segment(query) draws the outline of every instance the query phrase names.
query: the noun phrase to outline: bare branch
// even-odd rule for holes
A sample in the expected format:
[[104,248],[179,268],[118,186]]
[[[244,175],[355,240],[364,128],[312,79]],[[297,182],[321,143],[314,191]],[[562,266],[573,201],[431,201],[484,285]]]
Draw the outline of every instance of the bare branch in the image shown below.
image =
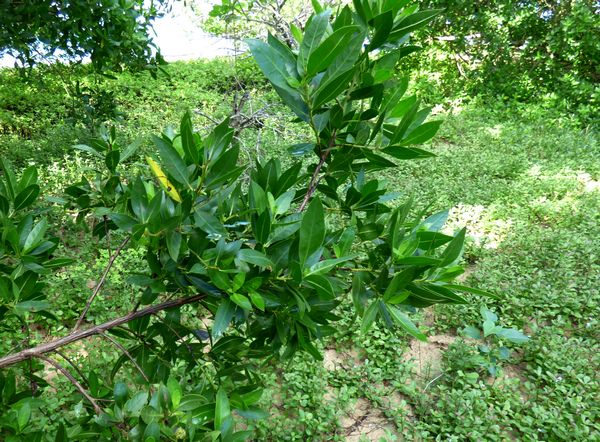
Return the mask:
[[119,246],[115,251],[110,257],[106,267],[104,271],[100,280],[94,289],[92,294],[87,301],[86,305],[77,322],[73,330],[74,331],[78,330],[85,319],[85,317],[92,303],[102,288],[106,280],[106,278],[116,259],[120,253],[129,241],[131,237],[127,237]]
[[0,368],[10,366],[33,357],[38,357],[43,354],[48,353],[71,343],[102,333],[107,330],[117,327],[133,320],[153,314],[171,308],[196,302],[204,298],[205,294],[197,294],[195,295],[171,300],[130,313],[122,317],[117,318],[96,326],[83,330],[73,331],[68,335],[56,340],[42,344],[36,347],[28,349],[0,358]]
[[102,409],[95,400],[75,378],[61,365],[57,362],[52,359],[47,357],[39,354],[35,356],[47,362],[53,366],[63,374],[79,391],[92,405],[97,415],[102,414]]

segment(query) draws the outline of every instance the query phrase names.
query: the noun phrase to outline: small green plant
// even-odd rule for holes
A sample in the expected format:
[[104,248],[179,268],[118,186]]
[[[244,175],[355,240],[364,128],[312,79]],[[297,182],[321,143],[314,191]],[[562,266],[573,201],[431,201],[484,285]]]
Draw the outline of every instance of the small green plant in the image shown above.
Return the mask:
[[501,365],[508,362],[511,356],[511,350],[503,343],[507,342],[518,345],[528,342],[530,338],[515,328],[506,328],[496,325],[499,317],[483,305],[480,310],[482,321],[479,327],[467,326],[461,330],[463,335],[477,342],[477,352],[472,351],[473,347],[463,341],[453,344],[449,349],[445,359],[451,361],[451,366],[456,369],[469,370],[476,368],[486,369],[491,376],[496,376]]

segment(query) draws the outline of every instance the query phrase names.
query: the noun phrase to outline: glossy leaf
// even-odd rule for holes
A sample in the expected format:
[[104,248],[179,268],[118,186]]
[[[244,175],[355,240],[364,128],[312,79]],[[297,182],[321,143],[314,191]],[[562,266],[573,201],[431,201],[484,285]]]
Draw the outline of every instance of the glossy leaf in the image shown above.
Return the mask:
[[40,191],[40,187],[36,184],[32,184],[20,191],[16,196],[14,202],[14,210],[21,210],[29,206],[35,202],[39,195]]
[[25,240],[23,247],[23,253],[25,254],[33,249],[39,245],[43,239],[43,238],[48,227],[47,219],[43,219],[37,223],[28,234]]
[[379,301],[374,299],[364,313],[363,318],[361,324],[361,332],[366,333],[372,326],[374,322],[377,317],[377,314],[379,310]]
[[423,124],[418,127],[408,134],[399,144],[403,146],[406,145],[421,144],[433,138],[438,131],[443,121],[432,121]]
[[315,196],[309,205],[303,216],[299,233],[299,251],[300,263],[304,264],[308,258],[320,248],[325,238],[325,223],[323,207],[319,198]]
[[162,160],[162,164],[170,176],[179,183],[190,187],[189,176],[187,168],[182,158],[172,145],[163,139],[153,135],[153,140],[158,150]]
[[234,304],[228,299],[224,299],[220,303],[215,316],[211,332],[213,339],[217,339],[220,338],[229,325],[233,317],[235,309]]
[[459,232],[454,238],[448,245],[444,251],[441,257],[442,260],[440,264],[439,263],[440,267],[450,265],[460,257],[462,253],[466,232],[466,228],[462,228]]
[[320,44],[310,55],[307,62],[307,75],[311,77],[320,72],[328,68],[336,57],[343,51],[347,49],[348,44],[353,34],[359,30],[358,26],[346,26],[335,31]]
[[237,257],[242,261],[265,268],[266,267],[272,267],[273,263],[265,254],[259,251],[245,248],[238,251]]
[[298,57],[298,71],[302,72],[302,71],[306,72],[309,58],[319,45],[323,38],[329,25],[330,11],[323,11],[312,16],[307,24],[299,50]]
[[392,31],[389,37],[390,40],[397,40],[403,37],[409,33],[417,29],[426,25],[430,21],[442,12],[442,10],[426,10],[424,11],[420,11],[407,16],[396,25]]
[[400,311],[397,307],[388,304],[387,308],[391,316],[396,323],[406,332],[415,338],[421,341],[426,342],[427,338],[416,326],[408,316]]
[[191,116],[189,111],[184,114],[180,126],[181,141],[183,150],[188,161],[188,163],[196,164],[200,164],[200,154],[198,148],[195,144]]
[[315,91],[313,101],[313,107],[317,108],[339,96],[343,90],[345,90],[348,84],[354,75],[354,69],[350,69],[334,78],[332,78],[326,82],[322,82],[318,89]]
[[225,420],[229,417],[231,412],[230,409],[229,400],[225,391],[221,386],[217,392],[216,396],[215,411],[215,415],[214,422],[215,430],[221,430],[223,424]]
[[232,301],[239,306],[245,310],[249,311],[252,310],[252,306],[249,299],[245,296],[237,293],[235,293],[230,296],[231,301]]

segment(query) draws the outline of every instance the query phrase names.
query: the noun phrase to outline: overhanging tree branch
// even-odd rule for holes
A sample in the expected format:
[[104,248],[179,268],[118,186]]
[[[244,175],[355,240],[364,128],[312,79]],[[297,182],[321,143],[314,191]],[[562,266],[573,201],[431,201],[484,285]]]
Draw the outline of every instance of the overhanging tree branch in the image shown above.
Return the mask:
[[0,368],[10,366],[22,361],[48,353],[69,344],[101,333],[136,319],[150,315],[171,308],[193,303],[205,298],[204,294],[195,295],[171,300],[133,312],[123,316],[84,330],[77,330],[62,338],[0,358]]

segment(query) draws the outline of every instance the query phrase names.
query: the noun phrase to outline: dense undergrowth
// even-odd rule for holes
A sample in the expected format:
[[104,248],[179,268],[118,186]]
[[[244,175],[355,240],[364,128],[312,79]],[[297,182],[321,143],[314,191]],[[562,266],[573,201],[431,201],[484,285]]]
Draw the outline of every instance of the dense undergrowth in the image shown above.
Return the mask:
[[[468,227],[470,237],[465,257],[470,265],[466,278],[476,286],[501,293],[502,301],[487,300],[485,305],[437,307],[419,323],[431,337],[427,345],[401,339],[378,327],[365,336],[359,333],[356,319],[342,305],[338,334],[323,343],[324,364],[299,354],[287,367],[272,366],[267,374],[268,389],[262,400],[272,417],[257,424],[257,440],[377,440],[381,437],[387,440],[594,440],[600,437],[597,400],[599,355],[597,307],[600,300],[600,148],[595,131],[538,103],[510,105],[474,99],[462,100],[445,97],[446,106],[437,110],[447,118],[431,148],[438,156],[426,162],[408,162],[385,177],[397,191],[414,196],[426,214],[451,206],[451,222]],[[285,162],[288,144],[299,137],[291,119],[255,68],[246,61],[217,60],[208,62],[174,63],[166,68],[171,77],[154,79],[146,74],[123,74],[102,86],[115,95],[121,116],[116,124],[128,143],[141,136],[141,155],[130,160],[134,167],[149,147],[148,135],[178,121],[181,114],[190,108],[196,127],[208,127],[230,113],[241,82],[252,95],[242,114],[256,116],[255,126],[240,133],[243,154],[252,159],[279,152]],[[71,146],[89,139],[89,129],[81,121],[86,109],[74,106],[57,77],[47,75],[43,85],[24,85],[12,70],[0,71],[0,155],[18,166],[39,165],[47,191],[59,198],[63,187],[93,166]],[[62,221],[63,254],[73,257],[95,255],[94,263],[80,262],[52,278],[48,299],[58,307],[59,322],[42,323],[31,333],[33,342],[60,330],[62,321],[72,321],[88,295],[81,287],[92,287],[109,255],[100,245],[89,242],[58,203],[50,215]],[[465,325],[481,326],[480,306],[497,313],[499,325],[524,329],[533,339],[515,349],[508,361],[496,361],[498,371],[494,377],[480,364],[481,346],[461,333]],[[125,281],[125,269],[138,265],[141,257],[129,251],[118,262],[92,320],[107,320],[116,309],[126,311],[134,288]],[[50,380],[56,387],[56,397],[38,425],[54,428],[54,413],[76,415],[81,410],[68,408],[73,390],[59,377]],[[108,342],[97,339],[84,353],[75,347],[69,350],[73,357],[101,369],[114,357]],[[1,355],[19,345],[20,331],[0,342]],[[426,78],[416,84],[427,87]]]

